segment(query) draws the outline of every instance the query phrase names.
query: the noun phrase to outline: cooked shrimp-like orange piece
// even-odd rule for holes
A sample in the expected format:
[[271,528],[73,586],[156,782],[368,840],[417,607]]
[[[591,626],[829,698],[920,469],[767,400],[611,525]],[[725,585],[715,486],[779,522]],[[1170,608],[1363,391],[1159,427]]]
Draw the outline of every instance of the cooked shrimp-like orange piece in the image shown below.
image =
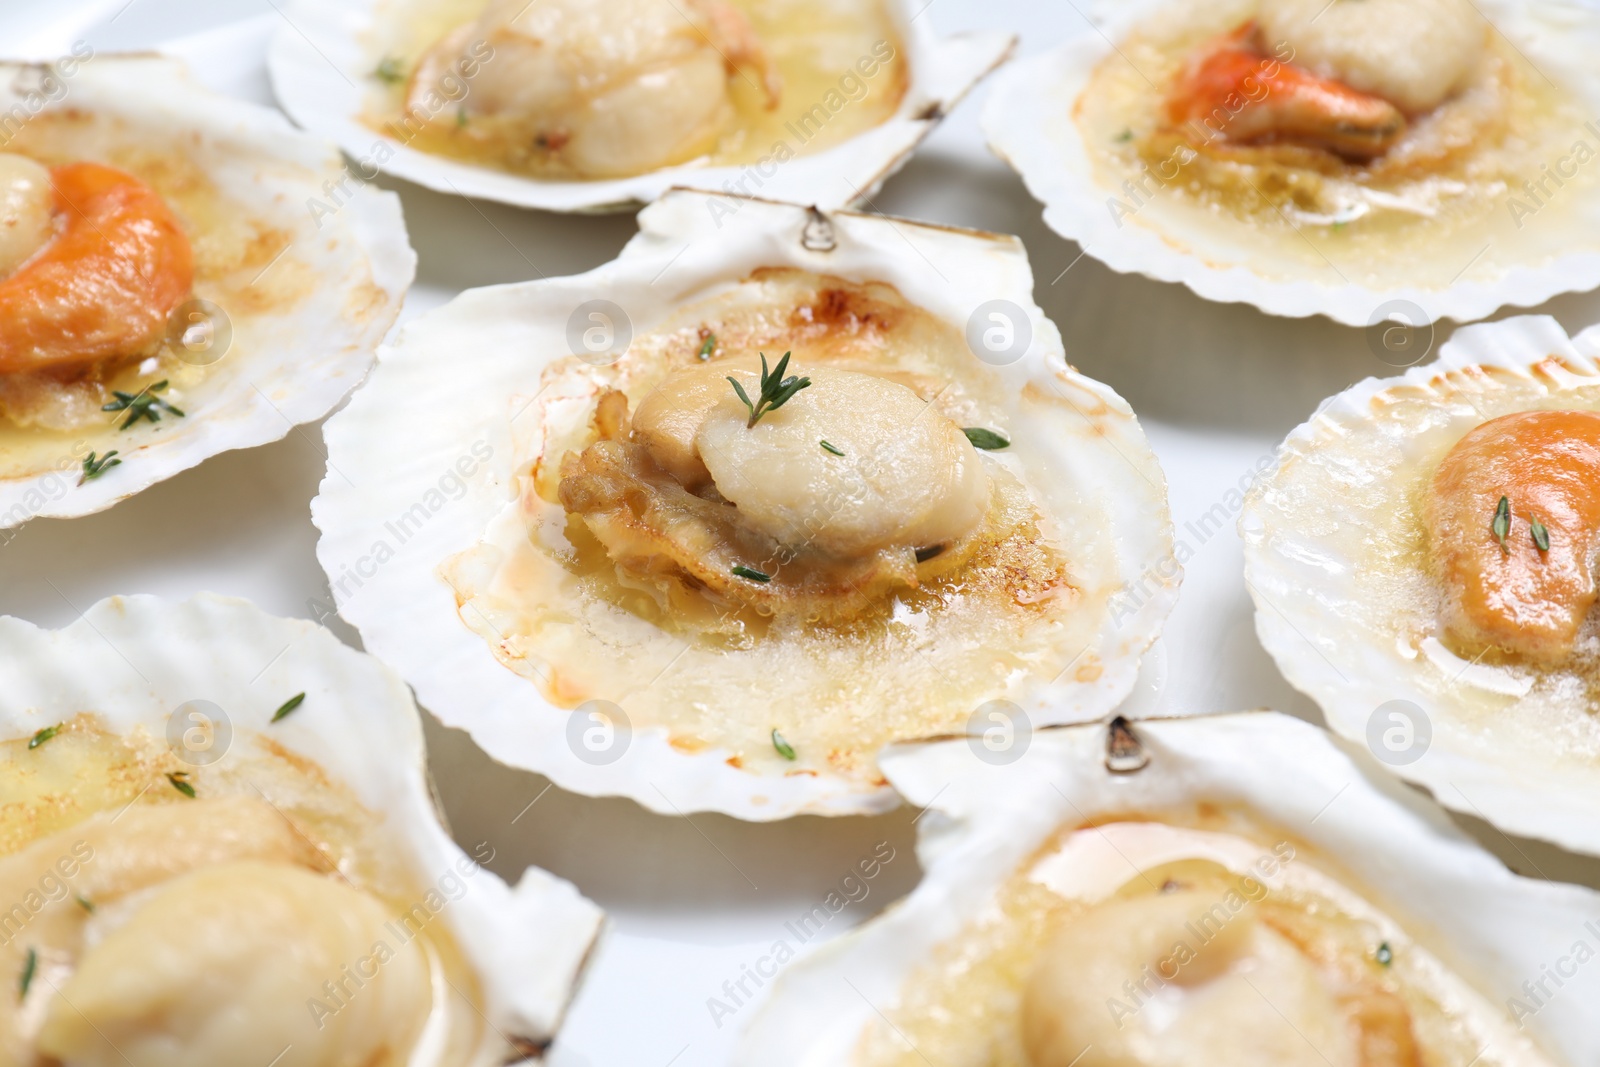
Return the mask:
[[51,169],[55,212],[61,220],[61,230],[41,251],[0,284],[0,373],[77,367],[145,352],[161,338],[169,315],[190,293],[193,281],[192,250],[179,222],[156,192],[129,174],[96,163],[75,163]]
[[1168,116],[1175,125],[1199,124],[1218,137],[1236,143],[1288,142],[1310,144],[1360,161],[1380,156],[1396,143],[1406,130],[1406,117],[1390,102],[1260,53],[1240,43],[1250,34],[1243,31],[1196,63],[1179,82],[1168,102]]
[[[1594,567],[1600,544],[1600,413],[1585,411],[1531,411],[1497,417],[1467,434],[1448,454],[1435,475],[1427,505],[1429,532],[1435,569],[1446,590],[1442,621],[1448,637],[1467,655],[1494,647],[1536,662],[1559,663],[1571,653],[1581,627],[1597,596]],[[1501,497],[1508,500],[1504,547],[1494,525]],[[1537,537],[1535,520],[1545,532]]]

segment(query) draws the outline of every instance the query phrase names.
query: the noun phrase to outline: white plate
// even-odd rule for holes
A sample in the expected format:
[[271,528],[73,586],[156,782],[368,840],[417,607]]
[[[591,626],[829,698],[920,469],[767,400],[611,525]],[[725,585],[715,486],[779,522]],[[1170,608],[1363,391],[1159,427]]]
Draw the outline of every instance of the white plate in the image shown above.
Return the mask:
[[[1183,593],[1135,701],[1150,712],[1274,706],[1315,720],[1316,710],[1281,678],[1254,636],[1232,494],[1270,459],[1272,448],[1324,398],[1370,374],[1392,375],[1362,333],[1320,320],[1272,319],[1248,307],[1207,304],[1184,288],[1116,274],[1046,228],[1021,182],[987,151],[977,122],[982,86],[871,203],[884,212],[1022,235],[1036,274],[1035,299],[1060,328],[1074,365],[1117,389],[1138,412],[1169,480],[1177,538],[1188,556]],[[916,882],[914,810],[878,817],[747,825],[715,815],[684,820],[648,814],[629,801],[576,798],[536,777],[494,766],[460,732],[429,728],[432,768],[458,841],[493,841],[502,875],[532,863],[571,880],[615,922],[550,1060],[552,1067],[713,1067],[726,1064],[749,1011],[714,1024],[706,1002],[768,951],[795,918],[826,898],[856,862],[885,840],[897,853],[863,898],[838,912],[823,935],[829,938],[905,894]],[[202,589],[249,597],[273,613],[309,617],[328,601],[308,508],[324,472],[320,433],[311,427],[273,446],[219,457],[98,517],[33,523],[0,551],[0,609],[55,628],[105,595],[145,591],[182,599]],[[421,269],[404,317],[438,305],[469,286],[577,273],[610,261],[636,231],[632,218],[553,216],[463,201],[393,182],[401,194]],[[248,13],[261,21],[185,48],[209,85],[265,100],[264,41],[283,20],[265,0],[59,0],[0,11],[0,34],[18,17],[34,28],[18,42],[34,52],[64,50],[82,33],[98,48],[144,47]],[[1039,0],[934,0],[922,15],[942,33],[998,28],[1024,34],[1023,53],[1041,53],[1083,25],[1071,5]],[[1600,865],[1468,823],[1470,831],[1522,873],[1600,884]],[[1600,320],[1600,296],[1559,298],[1543,308],[1574,332]]]

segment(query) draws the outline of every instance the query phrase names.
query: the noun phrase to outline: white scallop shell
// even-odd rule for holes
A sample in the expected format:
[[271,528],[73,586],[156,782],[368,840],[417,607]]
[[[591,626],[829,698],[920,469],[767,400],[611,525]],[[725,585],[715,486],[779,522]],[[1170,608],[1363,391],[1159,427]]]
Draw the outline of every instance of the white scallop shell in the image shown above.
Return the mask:
[[[1282,444],[1276,466],[1260,477],[1240,518],[1248,585],[1256,602],[1256,632],[1288,680],[1319,703],[1333,731],[1366,746],[1371,722],[1383,704],[1404,700],[1420,709],[1431,725],[1431,739],[1416,761],[1392,766],[1397,774],[1429,788],[1444,806],[1491,821],[1502,829],[1600,855],[1600,760],[1594,759],[1592,738],[1567,751],[1552,718],[1550,736],[1539,735],[1542,695],[1508,670],[1459,660],[1433,640],[1421,654],[1374,630],[1368,615],[1374,592],[1362,586],[1349,535],[1362,539],[1375,520],[1351,480],[1388,479],[1386,466],[1405,462],[1408,431],[1390,423],[1384,397],[1397,389],[1426,397],[1439,411],[1430,428],[1449,429],[1456,437],[1496,412],[1479,413],[1507,379],[1557,407],[1563,390],[1600,386],[1600,326],[1571,339],[1552,317],[1531,316],[1463,328],[1444,346],[1437,361],[1388,379],[1367,379],[1327,401]],[[1467,714],[1466,698],[1479,690],[1512,698],[1511,707],[1489,714]],[[1307,490],[1310,480],[1329,475],[1346,487],[1337,500]],[[1346,449],[1366,450],[1365,468]],[[1544,363],[1554,355],[1561,367]]]
[[[435,571],[445,559],[474,545],[517,495],[509,412],[515,396],[532,394],[547,364],[568,357],[568,317],[585,301],[604,297],[626,309],[637,337],[675,311],[763,268],[789,266],[859,281],[888,281],[907,299],[951,323],[964,324],[985,300],[1004,297],[1029,318],[1032,345],[1015,363],[986,369],[1015,397],[1031,382],[1064,405],[1034,412],[1019,399],[1015,422],[1052,458],[1051,480],[1063,494],[1077,494],[1071,521],[1103,523],[1115,555],[1116,579],[1107,578],[1107,591],[1133,591],[1100,619],[1093,648],[1105,671],[1092,683],[1067,678],[1030,694],[1022,708],[1036,725],[1106,717],[1133,689],[1140,660],[1176,601],[1178,578],[1164,478],[1131,409],[1113,391],[1066,366],[1058,330],[1032,302],[1033,277],[1017,239],[840,211],[824,215],[796,205],[747,200],[730,219],[710,211],[722,198],[675,190],[639,215],[641,230],[616,261],[583,275],[473,290],[408,324],[381,352],[373,378],[326,427],[331,469],[311,510],[322,535],[317,554],[334,587],[340,613],[360,630],[367,648],[401,670],[427,708],[449,725],[465,728],[494,759],[549,776],[564,788],[589,795],[622,795],[663,814],[713,810],[760,821],[804,813],[845,814],[881,811],[898,803],[891,791],[830,774],[767,777],[727,765],[728,751],[684,752],[670,745],[665,728],[636,729],[623,758],[604,767],[578,760],[566,741],[569,712],[547,703],[534,684],[501,665],[482,638],[462,623],[454,591]],[[461,500],[446,503],[438,488],[476,441],[492,451],[469,475]],[[433,493],[439,501],[424,524],[397,537],[392,523]],[[830,250],[812,251],[819,228],[827,233]]]
[[998,32],[969,32],[938,38],[912,0],[888,0],[887,6],[909,54],[910,82],[896,114],[882,124],[827,150],[795,156],[766,176],[747,166],[678,165],[631,177],[584,181],[539,180],[424,153],[361,123],[368,74],[378,62],[367,43],[381,0],[293,0],[283,11],[286,22],[272,42],[268,60],[273,89],[286,111],[305,128],[333,139],[358,160],[372,160],[386,172],[441,192],[560,212],[610,212],[632,210],[656,199],[675,185],[718,190],[745,179],[745,193],[835,207],[861,203],[903,165],[917,146],[981,79],[1005,60],[1015,46],[1015,37]]
[[[1045,223],[1115,270],[1183,284],[1203,298],[1224,303],[1248,303],[1270,314],[1288,317],[1324,315],[1344,325],[1365,326],[1390,318],[1393,302],[1403,302],[1402,318],[1414,325],[1446,318],[1461,322],[1478,321],[1502,307],[1532,307],[1560,293],[1590,291],[1600,284],[1600,199],[1568,204],[1573,213],[1560,223],[1567,252],[1548,261],[1528,261],[1487,248],[1446,289],[1403,286],[1376,289],[1342,277],[1336,285],[1309,278],[1268,278],[1222,234],[1162,232],[1144,211],[1116,218],[1107,205],[1125,193],[1100,183],[1071,112],[1095,69],[1135,25],[1160,14],[1173,0],[1119,0],[1093,5],[1081,30],[1051,51],[1009,64],[998,77],[984,109],[983,126],[993,151],[1019,172],[1031,194],[1045,205]],[[1472,5],[1541,70],[1553,71],[1578,95],[1587,113],[1600,116],[1600,81],[1589,58],[1600,45],[1600,13],[1558,0],[1481,0]],[[1574,130],[1574,139],[1585,136],[1595,148],[1593,131]]]
[[[1322,730],[1275,712],[1252,712],[1136,724],[1150,764],[1132,775],[1106,769],[1106,730],[1098,724],[1041,732],[1021,761],[1002,769],[983,764],[959,741],[897,746],[882,755],[884,771],[909,802],[930,809],[920,825],[918,855],[925,877],[913,893],[879,917],[784,969],[744,1036],[733,1062],[738,1067],[837,1067],[851,1063],[851,1050],[866,1025],[894,1007],[907,977],[994,901],[997,890],[1063,825],[1077,826],[1132,812],[1192,809],[1200,801],[1243,810],[1340,864],[1333,876],[1398,923],[1408,937],[1435,955],[1499,1009],[1550,964],[1600,932],[1600,894],[1582,887],[1519,878],[1453,827],[1440,809],[1382,775],[1370,760],[1347,757]],[[1589,1006],[1600,992],[1600,971],[1583,970],[1524,1023],[1544,1050],[1571,1064],[1594,1062],[1600,1047]]]
[[[193,78],[180,60],[143,54],[94,56],[78,67],[54,102],[30,93],[38,66],[0,63],[0,112],[73,109],[114,117],[124,123],[130,140],[147,133],[158,144],[181,132],[191,158],[227,197],[246,206],[252,216],[292,236],[288,251],[320,284],[289,311],[251,314],[230,308],[233,344],[198,389],[180,401],[188,417],[120,431],[109,421],[104,430],[79,434],[73,451],[33,473],[0,480],[0,532],[37,517],[74,517],[93,514],[227,450],[254,447],[284,438],[295,426],[320,419],[363,379],[373,362],[376,347],[395,320],[416,268],[397,196],[354,181],[333,145],[294,129],[277,111],[214,94]],[[122,464],[101,477],[78,486],[83,454],[118,449]],[[344,183],[344,193],[330,203],[328,183]],[[312,200],[329,207],[328,214],[312,214]]]
[[[170,716],[188,701],[203,699],[222,709],[233,732],[227,760],[257,733],[314,763],[376,815],[420,884],[433,886],[441,874],[473,863],[443,828],[428,782],[421,717],[403,681],[372,657],[356,652],[313,623],[272,617],[245,601],[205,594],[180,603],[149,596],[115,597],[98,602],[68,628],[50,632],[9,616],[0,619],[0,736],[17,739],[91,709],[111,731],[124,733],[142,728],[155,738],[167,736]],[[541,1046],[553,1039],[601,929],[603,914],[565,881],[530,866],[513,889],[489,870],[475,870],[466,891],[441,912],[462,953],[481,979],[483,1015],[499,1033]],[[268,722],[287,695],[306,692],[303,706],[277,724]],[[488,1040],[471,1064],[499,1067]]]

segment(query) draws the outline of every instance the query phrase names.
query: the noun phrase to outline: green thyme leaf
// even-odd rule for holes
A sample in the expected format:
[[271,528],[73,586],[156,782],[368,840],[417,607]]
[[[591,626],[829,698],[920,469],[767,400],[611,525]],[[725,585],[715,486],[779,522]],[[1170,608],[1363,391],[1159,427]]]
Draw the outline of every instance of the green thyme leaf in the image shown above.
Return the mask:
[[1547,553],[1550,548],[1550,544],[1548,531],[1544,524],[1536,517],[1531,517],[1531,534],[1536,547],[1541,553]]
[[776,751],[787,760],[794,761],[797,757],[796,752],[792,747],[775,727],[771,732],[771,740]]
[[1509,554],[1507,538],[1510,531],[1511,519],[1510,503],[1508,497],[1503,495],[1499,500],[1491,528],[1494,535],[1505,553]]
[[1114,139],[1119,143],[1126,143],[1132,141],[1134,137],[1134,132],[1130,128],[1123,131]]
[[753,403],[744,389],[736,379],[728,377],[737,394],[750,412],[746,428],[753,427],[764,415],[780,407],[801,390],[812,385],[810,377],[783,377],[792,353],[786,352],[775,367],[769,371],[765,354],[761,354],[762,367],[759,399]]
[[86,482],[96,478],[110,468],[120,465],[122,461],[114,457],[118,456],[118,450],[110,450],[102,457],[97,458],[96,452],[92,451],[83,459],[83,472],[77,484],[81,486]]
[[187,797],[192,799],[196,797],[196,791],[193,785],[187,780],[188,776],[187,772],[172,772],[165,776],[176,790]]
[[274,723],[284,718],[299,708],[306,698],[306,692],[301,692],[288,700],[276,710],[270,721]]
[[37,972],[38,962],[38,955],[36,950],[30,946],[27,952],[19,984],[19,1001],[26,998],[27,994]]
[[60,729],[59,724],[39,729],[32,737],[27,746],[29,750],[36,749],[56,736]]
[[1010,443],[1009,439],[998,433],[984,428],[976,427],[963,428],[963,432],[974,447],[984,450],[1000,450],[1009,447]]
[[94,914],[96,910],[95,905],[87,899],[81,896],[76,896],[75,900],[79,907],[89,914]]
[[734,575],[759,583],[766,583],[771,581],[771,576],[759,570],[736,564],[731,569]]
[[131,394],[118,390],[113,390],[114,402],[103,405],[102,410],[108,412],[127,411],[128,415],[118,428],[125,431],[142,418],[159,423],[163,410],[177,417],[185,417],[185,412],[155,395],[169,388],[169,381],[164,379],[146,387],[136,394]]
[[403,61],[399,57],[385,56],[379,62],[373,72],[373,76],[388,84],[397,84],[404,81],[406,77]]
[[842,450],[825,440],[821,440],[819,443],[822,449],[836,456],[842,457],[846,454]]
[[1393,957],[1391,945],[1386,941],[1380,943],[1375,952],[1375,959],[1382,966],[1387,967],[1391,965]]
[[458,128],[464,127],[468,124],[469,118],[465,106],[463,105],[458,107],[456,117],[456,124]]
[[698,358],[702,361],[708,361],[714,352],[716,343],[716,336],[708,333],[698,352]]
[[935,544],[918,548],[914,552],[915,561],[919,563],[928,561],[942,554],[945,550],[947,546],[943,544]]

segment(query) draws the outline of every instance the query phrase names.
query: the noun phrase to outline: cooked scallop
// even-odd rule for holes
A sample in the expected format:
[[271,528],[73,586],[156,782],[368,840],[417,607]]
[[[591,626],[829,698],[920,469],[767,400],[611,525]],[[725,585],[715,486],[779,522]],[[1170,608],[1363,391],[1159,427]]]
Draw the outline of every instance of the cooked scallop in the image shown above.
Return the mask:
[[[10,978],[0,1005],[0,1064],[141,1067],[276,1062],[287,1067],[499,1067],[551,1041],[600,924],[600,914],[568,885],[530,868],[515,890],[481,867],[495,856],[487,842],[464,854],[440,827],[424,773],[420,723],[402,683],[313,624],[269,618],[245,603],[206,596],[180,605],[141,597],[100,602],[65,631],[43,631],[15,619],[0,619],[0,764],[7,785],[0,829],[0,966]],[[140,663],[141,686],[125,686],[129,661]],[[214,700],[173,700],[193,688]]]
[[1586,57],[1600,46],[1600,14],[1556,0],[1129,0],[1092,27],[1086,24],[1055,51],[1011,66],[992,95],[983,120],[992,147],[1021,172],[1053,227],[1117,270],[1184,284],[1209,300],[1251,304],[1271,314],[1299,317],[1321,314],[1358,328],[1398,319],[1414,326],[1482,318],[1502,305],[1529,306],[1599,285],[1600,171],[1589,166],[1600,140],[1592,124],[1600,104],[1600,77]]
[[1529,317],[1460,330],[1434,361],[1397,378],[1367,380],[1333,399],[1285,441],[1278,463],[1256,483],[1241,518],[1248,584],[1257,603],[1257,629],[1288,680],[1320,703],[1333,729],[1368,746],[1400,775],[1429,786],[1445,805],[1485,818],[1507,831],[1552,840],[1579,851],[1600,852],[1600,626],[1595,581],[1600,522],[1600,335],[1592,330],[1571,340],[1551,318]]
[[451,91],[441,80],[458,78],[458,66],[489,48],[494,60],[483,64],[459,113],[462,123],[484,120],[557,156],[576,173],[589,178],[628,175],[672,165],[712,151],[735,115],[728,82],[740,74],[757,79],[773,108],[781,97],[782,81],[742,11],[721,0],[547,0],[493,0],[478,19],[449,35],[423,57],[409,87],[412,109],[426,113],[426,98]]
[[[732,215],[746,196],[801,200],[829,208],[869,197],[926,135],[1015,44],[1008,33],[977,31],[938,39],[913,0],[484,0],[444,5],[435,0],[291,0],[267,59],[275,93],[298,124],[335,138],[366,169],[381,170],[443,192],[559,211],[632,211],[679,185],[732,193],[716,210]],[[324,56],[344,57],[336,68]]]
[[[871,810],[892,802],[875,770],[875,754],[889,742],[990,726],[981,709],[1014,708],[1018,727],[1102,715],[1120,699],[1179,582],[1160,477],[1133,414],[1109,391],[1069,370],[1054,329],[1031,306],[1031,276],[1013,239],[920,228],[907,249],[904,224],[754,200],[723,220],[711,195],[674,192],[641,215],[642,235],[599,276],[470,293],[406,332],[386,368],[332,427],[333,463],[351,476],[350,492],[331,484],[314,507],[332,589],[369,644],[397,662],[447,721],[477,730],[498,759],[545,772],[575,791],[627,795],[661,812],[716,809],[752,819]],[[370,519],[403,514],[444,486],[372,474],[402,438],[417,470],[449,469],[457,496],[401,544]],[[597,300],[628,310],[631,340],[614,361],[598,362],[569,338]],[[417,417],[415,383],[444,351],[475,354],[449,399]],[[1013,354],[969,348],[969,324],[1008,314]],[[603,753],[589,745],[597,715],[614,725]],[[651,282],[686,248],[676,286]]]
[[1360,91],[1383,98],[1409,113],[1422,113],[1437,107],[1466,84],[1482,64],[1492,30],[1488,21],[1469,0],[1265,0],[1258,15],[1265,40],[1286,43],[1293,50],[1294,62]]
[[[783,971],[772,981],[731,1062],[737,1067],[925,1067],[929,1063],[1017,1067],[1538,1067],[1587,1062],[1600,1048],[1585,999],[1600,985],[1578,962],[1588,958],[1582,931],[1600,919],[1600,895],[1586,888],[1520,878],[1456,830],[1432,803],[1394,789],[1374,763],[1351,757],[1315,727],[1276,713],[1258,712],[1175,720],[1074,726],[1036,734],[1023,758],[1002,767],[980,758],[967,738],[896,747],[882,759],[891,783],[925,813],[919,820],[922,880],[909,898]],[[715,992],[707,1004],[715,1019],[742,1006],[736,989]]]
[[[275,441],[301,422],[321,418],[365,374],[415,272],[397,197],[354,182],[331,145],[289,129],[278,112],[218,96],[199,86],[179,60],[151,55],[86,57],[74,53],[47,67],[13,63],[0,70],[0,113],[29,115],[7,135],[0,157],[0,531],[43,517],[75,517],[101,510],[218,453]],[[70,91],[46,100],[30,88],[41,76],[59,80]]]

